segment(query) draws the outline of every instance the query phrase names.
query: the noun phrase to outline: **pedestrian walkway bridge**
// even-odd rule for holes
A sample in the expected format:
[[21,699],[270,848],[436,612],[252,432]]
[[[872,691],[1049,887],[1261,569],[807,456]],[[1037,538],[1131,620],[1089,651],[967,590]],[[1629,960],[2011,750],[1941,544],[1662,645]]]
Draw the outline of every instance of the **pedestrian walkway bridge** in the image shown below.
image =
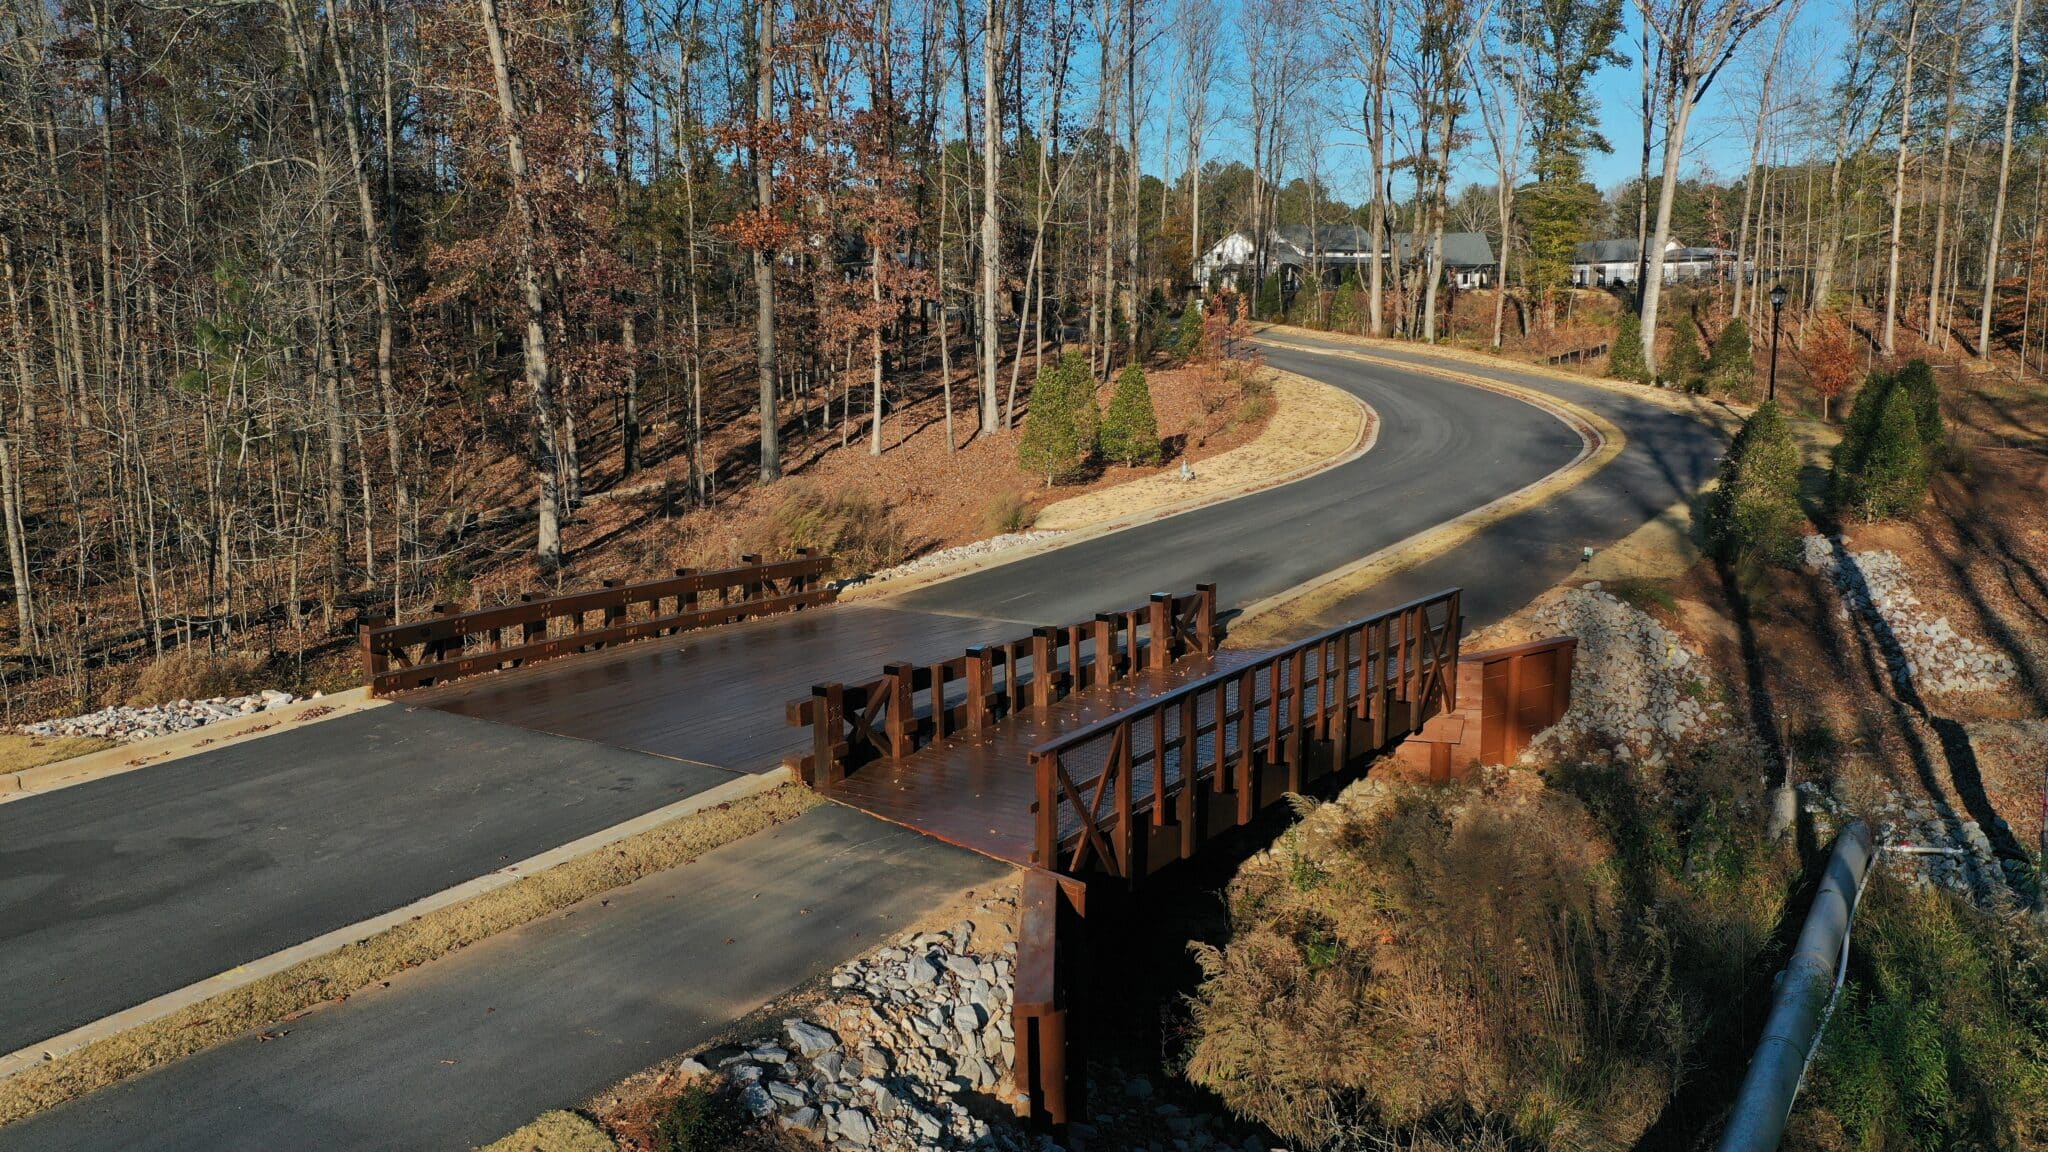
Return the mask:
[[1144,605],[1063,627],[1042,627],[1011,641],[973,646],[957,657],[933,664],[890,663],[876,679],[856,684],[825,683],[786,708],[790,723],[808,729],[810,751],[788,762],[800,779],[837,801],[1005,861],[1077,876],[1106,874],[1133,884],[1318,779],[1376,756],[1456,705],[1460,593],[1450,590],[1275,650],[1221,650],[1213,585],[1182,595],[1156,594]]
[[[1461,591],[1445,590],[1274,649],[1225,649],[1213,584],[1059,627],[875,603],[833,606],[822,557],[799,558],[630,585],[363,629],[365,673],[379,691],[402,690],[409,703],[747,773],[782,765],[830,800],[1024,869],[1015,1016],[1018,1088],[1038,1118],[1057,1123],[1081,1114],[1082,1059],[1066,1022],[1088,967],[1087,908],[1138,890],[1149,877],[1282,802],[1389,756],[1396,771],[1440,781],[1476,762],[1505,762],[1567,707],[1572,642],[1565,638],[1461,657]],[[764,705],[810,687],[780,711]]]

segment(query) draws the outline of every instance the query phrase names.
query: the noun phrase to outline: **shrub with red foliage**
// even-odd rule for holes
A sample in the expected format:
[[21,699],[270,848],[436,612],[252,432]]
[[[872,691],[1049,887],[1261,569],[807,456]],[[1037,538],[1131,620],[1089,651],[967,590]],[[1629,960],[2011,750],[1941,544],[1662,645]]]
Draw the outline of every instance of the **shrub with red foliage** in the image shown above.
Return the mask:
[[1806,329],[1804,357],[1810,387],[1823,399],[1822,418],[1827,420],[1830,403],[1845,392],[1858,375],[1859,355],[1850,331],[1838,314],[1830,310],[1822,312],[1809,321]]

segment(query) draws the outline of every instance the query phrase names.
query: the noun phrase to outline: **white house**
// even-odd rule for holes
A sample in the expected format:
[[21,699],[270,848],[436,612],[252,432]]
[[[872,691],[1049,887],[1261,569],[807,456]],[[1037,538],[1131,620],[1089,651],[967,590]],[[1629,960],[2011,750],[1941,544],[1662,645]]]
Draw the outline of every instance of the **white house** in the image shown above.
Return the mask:
[[[1266,256],[1269,268],[1277,269],[1290,295],[1316,268],[1326,286],[1335,287],[1356,271],[1369,267],[1373,257],[1371,233],[1353,223],[1315,227],[1292,225],[1275,228],[1269,237]],[[1446,233],[1443,238],[1444,265],[1451,282],[1460,289],[1490,285],[1496,264],[1489,241],[1482,233]],[[1225,235],[1196,261],[1192,269],[1197,283],[1217,283],[1241,290],[1240,276],[1248,275],[1256,254],[1252,238],[1242,230]],[[1380,259],[1391,267],[1398,260],[1402,266],[1411,265],[1425,254],[1429,239],[1406,233],[1388,234]]]
[[[1576,287],[1598,288],[1619,284],[1635,284],[1640,267],[1638,243],[1632,239],[1593,240],[1579,245],[1574,252],[1572,282]],[[1732,250],[1712,247],[1686,247],[1673,240],[1665,245],[1662,264],[1662,275],[1666,283],[1723,280],[1741,274],[1746,266]]]

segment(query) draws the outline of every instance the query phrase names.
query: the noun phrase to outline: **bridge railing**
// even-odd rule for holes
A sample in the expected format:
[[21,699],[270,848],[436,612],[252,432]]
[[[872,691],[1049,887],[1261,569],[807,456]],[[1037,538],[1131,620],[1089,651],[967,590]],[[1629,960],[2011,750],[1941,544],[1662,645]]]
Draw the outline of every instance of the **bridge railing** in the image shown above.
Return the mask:
[[401,625],[368,618],[358,628],[365,679],[372,695],[445,683],[460,678],[634,640],[710,626],[832,602],[838,593],[824,582],[831,559],[801,548],[794,559],[765,563],[756,556],[745,556],[740,567],[700,572],[677,568],[675,577],[629,584],[609,580],[598,590],[549,597],[523,596],[519,603],[467,612],[437,604],[434,617]]
[[1605,341],[1596,345],[1570,350],[1546,357],[1546,363],[1551,365],[1572,364],[1579,364],[1608,355],[1611,345]]
[[1036,628],[1028,635],[971,648],[960,656],[930,664],[890,662],[878,678],[857,684],[831,683],[814,687],[811,696],[787,703],[787,723],[812,729],[811,750],[786,762],[805,783],[829,786],[861,764],[877,758],[900,759],[928,744],[962,732],[978,732],[1020,709],[1045,707],[1074,692],[1117,682],[1142,669],[1163,669],[1185,654],[1213,652],[1217,643],[1215,585],[1204,584],[1185,594],[1156,593],[1144,604],[1065,626]]
[[1198,816],[1209,797],[1236,794],[1236,823],[1249,822],[1261,801],[1255,772],[1266,766],[1286,766],[1288,791],[1301,791],[1312,748],[1340,768],[1352,757],[1419,730],[1429,717],[1456,708],[1461,593],[1453,589],[1332,629],[1238,667],[1204,677],[1032,750],[1035,781],[1033,865],[1069,874],[1101,872],[1130,880],[1144,874],[1143,840],[1177,823],[1181,842],[1174,857],[1192,856],[1203,822]]

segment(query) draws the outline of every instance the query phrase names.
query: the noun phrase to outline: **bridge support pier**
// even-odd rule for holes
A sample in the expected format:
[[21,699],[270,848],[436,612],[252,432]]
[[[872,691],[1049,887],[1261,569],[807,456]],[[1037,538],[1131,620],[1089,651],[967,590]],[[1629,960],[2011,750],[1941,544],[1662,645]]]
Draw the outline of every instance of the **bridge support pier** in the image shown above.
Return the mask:
[[1085,967],[1079,954],[1086,945],[1084,932],[1089,888],[1082,880],[1041,869],[1030,869],[1023,876],[1013,1010],[1016,1051],[1013,1074],[1018,1095],[1023,1099],[1029,1120],[1036,1125],[1057,1127],[1086,1116],[1086,1081],[1085,1034],[1076,1008],[1080,994],[1079,975]]

